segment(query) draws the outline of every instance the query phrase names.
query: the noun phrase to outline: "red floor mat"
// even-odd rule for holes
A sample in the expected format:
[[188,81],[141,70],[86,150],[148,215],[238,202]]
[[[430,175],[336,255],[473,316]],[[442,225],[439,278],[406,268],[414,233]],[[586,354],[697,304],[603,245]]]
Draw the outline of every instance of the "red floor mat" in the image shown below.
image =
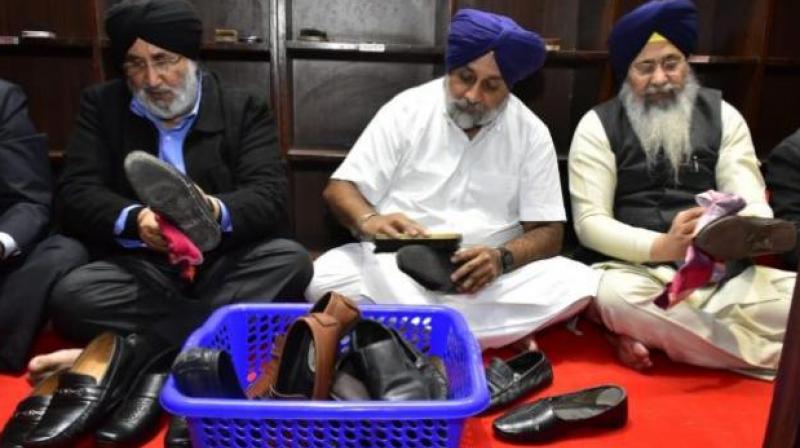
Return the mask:
[[[578,327],[584,332],[582,336],[575,335],[562,328],[547,330],[539,339],[539,344],[554,364],[554,384],[527,400],[607,383],[615,383],[625,387],[629,396],[629,422],[625,428],[611,432],[584,430],[559,441],[559,447],[701,447],[757,447],[762,445],[772,391],[772,383],[755,380],[731,373],[697,368],[674,363],[659,354],[654,357],[655,367],[646,375],[621,367],[615,360],[610,347],[594,326],[584,322]],[[504,443],[493,438],[490,424],[499,413],[469,420],[462,441],[462,447],[479,448],[521,446]],[[0,375],[0,422],[6,421],[16,405],[30,390],[23,376]],[[60,347],[60,342],[51,337],[42,337],[37,343],[37,353]],[[163,424],[160,433],[144,446],[153,448],[162,447],[164,429]],[[84,440],[79,447],[93,446],[89,440]]]

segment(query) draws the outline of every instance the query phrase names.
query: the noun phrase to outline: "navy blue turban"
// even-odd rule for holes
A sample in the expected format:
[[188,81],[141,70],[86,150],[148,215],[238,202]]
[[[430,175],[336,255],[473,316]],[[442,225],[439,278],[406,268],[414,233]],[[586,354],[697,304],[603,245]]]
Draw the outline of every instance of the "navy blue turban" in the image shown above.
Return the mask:
[[489,52],[494,50],[494,57],[506,84],[510,88],[518,81],[533,73],[543,65],[546,55],[546,46],[538,34],[524,29],[511,19],[504,16],[471,9],[461,9],[453,16],[450,26],[446,56],[446,70],[449,71],[464,66]]
[[626,76],[630,65],[640,52],[655,31],[668,40],[687,56],[696,49],[698,21],[696,6],[689,0],[668,0],[664,1],[654,0],[639,7],[621,18],[616,24],[612,30],[608,41],[611,64],[617,79],[622,79]]
[[108,10],[105,20],[105,28],[111,42],[112,55],[116,64],[121,64],[124,60],[125,55],[137,38],[141,38],[149,43],[191,59],[197,59],[202,41],[202,23],[197,12],[191,4],[185,0],[124,0]]

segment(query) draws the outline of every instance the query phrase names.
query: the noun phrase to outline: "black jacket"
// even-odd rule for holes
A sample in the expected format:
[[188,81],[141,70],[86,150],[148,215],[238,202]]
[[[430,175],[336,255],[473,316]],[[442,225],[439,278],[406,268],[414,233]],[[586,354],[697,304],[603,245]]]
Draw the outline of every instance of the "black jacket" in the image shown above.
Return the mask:
[[[277,142],[274,121],[266,103],[262,98],[245,91],[223,88],[215,75],[204,71],[201,100],[197,118],[186,138],[183,152],[187,175],[207,193],[217,196],[229,209],[234,232],[224,235],[220,250],[276,236],[283,236],[288,232],[287,199],[287,179]],[[123,163],[126,155],[133,150],[143,150],[158,156],[158,131],[150,121],[130,112],[131,94],[124,80],[118,79],[88,88],[83,94],[80,111],[73,135],[67,149],[59,194],[63,207],[63,230],[85,242],[96,254],[123,250],[115,240],[114,225],[122,209],[139,202],[124,173]],[[135,234],[135,222],[129,219],[125,234]]]
[[[773,148],[768,161],[766,178],[767,186],[771,193],[771,203],[776,217],[793,222],[800,229],[800,129]],[[789,269],[797,268],[798,263],[797,248],[783,255]]]
[[46,235],[49,229],[51,213],[51,174],[44,136],[37,133],[28,116],[26,97],[18,86],[0,80],[0,231],[8,234],[13,237],[19,248],[24,252]]

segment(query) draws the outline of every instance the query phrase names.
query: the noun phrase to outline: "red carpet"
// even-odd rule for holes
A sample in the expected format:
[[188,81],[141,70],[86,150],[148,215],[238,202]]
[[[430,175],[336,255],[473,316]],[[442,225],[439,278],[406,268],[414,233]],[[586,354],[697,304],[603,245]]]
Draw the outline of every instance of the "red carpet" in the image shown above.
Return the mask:
[[[555,376],[553,385],[528,399],[572,391],[586,387],[607,383],[615,383],[624,387],[629,393],[629,422],[625,428],[610,432],[584,430],[558,442],[559,447],[704,447],[758,447],[762,444],[772,392],[772,384],[725,372],[702,369],[678,364],[658,355],[654,358],[655,366],[648,374],[641,374],[617,365],[610,347],[594,326],[584,322],[579,326],[585,335],[577,336],[562,328],[549,329],[539,339],[540,345],[553,362]],[[480,448],[521,446],[499,442],[492,437],[491,422],[498,414],[468,420],[461,447]],[[22,376],[17,377],[0,375],[0,422],[6,422],[17,402],[27,395],[30,389]],[[37,343],[36,352],[45,352],[61,346],[53,337],[42,337]],[[161,448],[165,428],[144,447]],[[87,439],[79,447],[89,447],[93,444]]]

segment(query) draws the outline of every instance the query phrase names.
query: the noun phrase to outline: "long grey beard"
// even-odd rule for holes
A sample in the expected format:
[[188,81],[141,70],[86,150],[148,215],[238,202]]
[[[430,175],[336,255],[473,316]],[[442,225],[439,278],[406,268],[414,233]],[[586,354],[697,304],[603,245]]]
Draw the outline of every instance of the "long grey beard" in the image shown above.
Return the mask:
[[154,116],[163,120],[170,120],[184,115],[190,112],[194,105],[197,98],[198,76],[197,64],[190,60],[188,68],[180,86],[174,88],[164,87],[151,90],[161,92],[171,92],[174,97],[172,101],[168,103],[161,101],[153,101],[147,94],[149,88],[142,88],[137,90],[131,89],[136,99]]
[[453,120],[459,128],[465,130],[489,125],[496,119],[506,106],[508,102],[508,97],[496,108],[490,109],[480,104],[473,104],[467,98],[456,99],[451,95],[448,84],[448,78],[444,77],[444,83],[446,98],[446,106],[448,114]]
[[659,157],[663,153],[677,180],[678,173],[681,165],[689,160],[693,151],[690,134],[692,115],[699,88],[699,83],[691,71],[687,75],[687,81],[683,89],[679,91],[676,86],[669,84],[661,89],[647,90],[653,93],[657,90],[663,91],[675,91],[675,97],[663,104],[647,104],[645,100],[636,96],[626,81],[619,93],[619,97],[623,104],[630,123],[641,144],[646,156],[648,168],[652,168],[656,163]]

